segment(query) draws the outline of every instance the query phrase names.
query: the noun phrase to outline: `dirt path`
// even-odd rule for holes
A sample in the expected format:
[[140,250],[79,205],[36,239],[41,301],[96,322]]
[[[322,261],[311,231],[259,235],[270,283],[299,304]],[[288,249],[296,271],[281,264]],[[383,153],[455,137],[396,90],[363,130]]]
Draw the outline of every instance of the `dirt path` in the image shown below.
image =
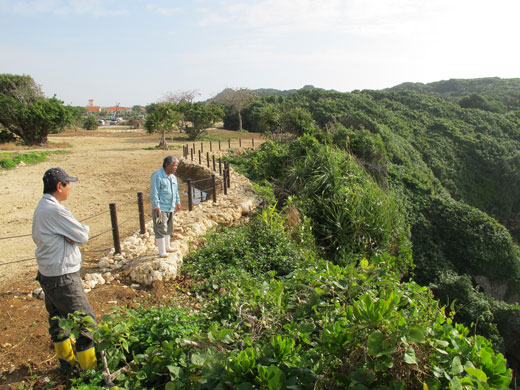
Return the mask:
[[[70,198],[64,204],[80,220],[105,212],[98,217],[84,221],[91,229],[90,237],[110,229],[110,217],[107,211],[109,203],[128,204],[118,207],[118,219],[120,223],[133,218],[121,226],[121,237],[127,235],[138,229],[137,208],[137,192],[142,191],[145,197],[145,210],[149,211],[148,203],[149,179],[152,172],[160,168],[164,157],[170,154],[180,157],[183,149],[169,150],[145,150],[158,144],[157,136],[150,136],[141,131],[126,130],[117,132],[106,130],[96,132],[96,136],[49,136],[51,142],[66,142],[72,145],[71,154],[61,155],[53,155],[45,162],[39,164],[22,166],[15,169],[0,172],[0,197],[2,204],[2,214],[0,220],[0,237],[7,237],[30,234],[34,209],[42,195],[42,176],[47,169],[53,167],[63,167],[70,175],[79,177],[79,182],[72,184]],[[33,258],[35,246],[30,236],[0,241],[0,263]],[[33,280],[36,270],[35,259],[10,265],[0,266],[0,287],[6,287],[14,280]],[[94,252],[112,247],[110,232],[88,242],[82,249],[85,259],[98,257],[100,252]]]

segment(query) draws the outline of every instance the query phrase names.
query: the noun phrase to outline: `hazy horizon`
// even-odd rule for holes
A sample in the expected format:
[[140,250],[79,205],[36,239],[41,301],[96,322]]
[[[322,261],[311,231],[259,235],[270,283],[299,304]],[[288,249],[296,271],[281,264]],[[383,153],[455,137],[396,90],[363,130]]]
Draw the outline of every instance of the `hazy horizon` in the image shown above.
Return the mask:
[[55,95],[66,104],[85,106],[93,98],[96,105],[111,106],[119,102],[121,106],[144,105],[160,100],[166,93],[187,90],[199,90],[199,101],[209,98],[225,88],[250,88],[299,89],[306,85],[341,91],[389,88],[404,82],[428,83],[442,80],[492,77],[519,78],[520,55],[516,47],[516,18],[520,11],[520,1],[498,0],[494,3],[467,0],[424,2],[416,0],[288,0],[152,1],[92,0],[88,3],[77,0],[0,0],[0,73],[28,74],[40,85],[47,96]]

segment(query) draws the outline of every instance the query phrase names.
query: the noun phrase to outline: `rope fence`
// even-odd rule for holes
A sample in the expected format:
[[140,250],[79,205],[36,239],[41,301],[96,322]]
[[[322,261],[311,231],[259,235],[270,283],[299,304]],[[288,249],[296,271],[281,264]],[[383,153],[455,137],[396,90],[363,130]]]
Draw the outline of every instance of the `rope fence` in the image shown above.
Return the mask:
[[[211,195],[213,202],[217,202],[217,191],[216,178],[215,174],[211,174],[211,177],[195,180],[187,179],[188,193],[188,210],[193,212],[193,204],[196,199],[194,194],[195,190],[200,191],[200,198],[201,202],[209,200],[209,195]],[[89,238],[90,241],[112,231],[115,253],[121,253],[121,246],[119,234],[119,226],[123,225],[135,219],[130,218],[118,223],[117,216],[117,207],[122,207],[135,202],[135,198],[116,206],[116,203],[109,203],[109,210],[98,213],[80,220],[82,222],[110,213],[111,223],[111,228],[95,235]],[[222,178],[219,188],[223,188],[224,196],[227,192],[231,185],[229,163],[224,161],[223,162],[219,156],[218,161],[218,168],[219,174]],[[146,233],[145,224],[145,217],[143,199],[143,192],[137,192],[137,198],[139,221],[139,228],[140,234]],[[183,156],[187,161],[189,156],[193,162],[195,147],[194,142],[190,150],[188,144],[183,146]],[[211,160],[213,171],[216,172],[216,159],[214,154],[210,160],[210,153],[206,151],[206,165],[209,169]],[[24,262],[37,259],[34,257],[30,258],[6,262],[1,262],[0,266]],[[0,237],[0,240],[4,240],[27,237],[31,237],[32,234],[19,235],[4,237]],[[202,165],[202,154],[205,146],[202,141],[198,151],[199,165]],[[211,187],[198,188],[196,184],[211,182]],[[90,253],[101,252],[111,248],[102,248],[104,249],[85,251],[85,253]],[[209,150],[213,152],[213,145],[211,140],[209,143]],[[218,144],[218,150],[221,151],[221,142],[219,139]],[[231,139],[228,139],[228,148],[231,148]],[[253,137],[251,143],[253,150],[255,146]],[[242,147],[242,139],[239,137],[239,146]]]
[[24,235],[12,236],[8,237],[4,237],[0,238],[0,240],[3,240],[16,238],[27,237],[32,236],[32,234],[26,234]]

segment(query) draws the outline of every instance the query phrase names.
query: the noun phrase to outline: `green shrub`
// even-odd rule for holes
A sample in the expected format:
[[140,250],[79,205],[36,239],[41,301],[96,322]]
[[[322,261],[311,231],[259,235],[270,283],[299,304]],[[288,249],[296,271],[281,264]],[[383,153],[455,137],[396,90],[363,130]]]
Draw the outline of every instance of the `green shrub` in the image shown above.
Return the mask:
[[[210,236],[208,244],[195,253],[187,257],[184,270],[197,278],[207,278],[213,275],[223,272],[228,269],[240,269],[252,274],[263,274],[271,271],[278,275],[286,275],[296,268],[302,262],[309,261],[305,258],[312,252],[312,240],[308,236],[300,241],[308,245],[308,250],[297,245],[292,236],[285,218],[278,214],[273,207],[263,209],[261,213],[248,224],[232,230],[224,228]],[[302,226],[295,226],[294,231],[301,230]],[[303,233],[299,236],[302,237],[307,233]]]
[[[398,269],[402,261],[385,253],[346,267],[313,258],[312,244],[304,239],[309,232],[292,232],[286,228],[286,218],[270,208],[246,225],[225,232],[224,238],[211,234],[203,249],[190,256],[186,264],[189,274],[193,276],[201,309],[190,312],[173,306],[121,311],[104,318],[94,331],[99,350],[104,350],[111,373],[122,367],[132,367],[129,371],[117,377],[115,384],[124,389],[151,388],[180,389],[331,389],[356,388],[360,389],[449,388],[481,388],[506,389],[512,378],[503,356],[494,352],[489,341],[481,337],[470,337],[468,329],[452,321],[437,304],[429,290],[412,282],[400,282]],[[103,384],[101,367],[85,373],[72,383],[80,389],[87,380],[93,389]],[[288,274],[285,263],[276,258],[261,258],[266,253],[276,254],[288,246],[294,258]],[[218,282],[218,286],[210,286],[207,281]]]
[[93,115],[88,115],[84,120],[83,124],[83,128],[87,130],[96,130],[98,127],[97,117]]
[[[342,267],[323,261],[300,265],[291,274],[274,279],[266,274],[235,276],[235,286],[240,286],[239,292],[228,289],[208,298],[211,302],[199,313],[190,315],[185,311],[171,307],[129,310],[105,318],[94,332],[100,348],[106,350],[110,372],[133,361],[131,371],[117,378],[116,384],[126,389],[159,387],[203,389],[232,388],[266,389],[271,388],[325,389],[358,388],[424,388],[441,389],[450,387],[506,389],[512,376],[502,355],[494,353],[489,341],[479,336],[470,338],[468,329],[451,321],[437,305],[428,290],[412,282],[401,283],[395,270],[399,261],[386,254],[372,259],[361,261],[359,266]],[[203,319],[217,300],[223,301],[230,295],[229,315],[216,322]],[[100,371],[88,373],[75,384],[89,379],[91,386],[100,385],[102,376]]]
[[[363,256],[368,256],[385,251],[396,254],[401,253],[404,259],[410,256],[410,252],[407,225],[392,194],[385,194],[369,176],[363,171],[352,157],[332,148],[322,146],[315,150],[309,149],[304,157],[294,163],[284,176],[285,190],[297,196],[305,212],[312,220],[313,231],[319,244],[323,246],[330,257],[343,264]],[[402,267],[407,268],[410,264],[410,258]]]

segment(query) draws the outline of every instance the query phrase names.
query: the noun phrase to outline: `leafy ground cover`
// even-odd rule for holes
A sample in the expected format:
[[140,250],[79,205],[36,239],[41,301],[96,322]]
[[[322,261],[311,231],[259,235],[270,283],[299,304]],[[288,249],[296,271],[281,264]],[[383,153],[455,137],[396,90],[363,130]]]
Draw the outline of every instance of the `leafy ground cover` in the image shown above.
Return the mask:
[[[216,232],[208,237],[204,248],[192,254],[184,263],[184,275],[192,279],[194,292],[199,300],[198,310],[176,306],[118,311],[107,317],[94,330],[99,349],[105,351],[110,372],[129,367],[113,381],[121,389],[336,389],[344,388],[367,389],[432,389],[457,388],[506,389],[512,378],[503,356],[494,352],[490,342],[479,336],[470,336],[467,328],[454,322],[432,297],[431,291],[411,281],[402,282],[399,278],[400,260],[385,253],[362,259],[358,264],[336,265],[320,257],[308,221],[303,215],[298,224],[290,223],[289,213],[283,215],[271,206],[245,225]],[[101,389],[105,382],[99,369],[85,373],[73,383],[75,389]],[[64,326],[75,328],[72,321],[64,321]]]

